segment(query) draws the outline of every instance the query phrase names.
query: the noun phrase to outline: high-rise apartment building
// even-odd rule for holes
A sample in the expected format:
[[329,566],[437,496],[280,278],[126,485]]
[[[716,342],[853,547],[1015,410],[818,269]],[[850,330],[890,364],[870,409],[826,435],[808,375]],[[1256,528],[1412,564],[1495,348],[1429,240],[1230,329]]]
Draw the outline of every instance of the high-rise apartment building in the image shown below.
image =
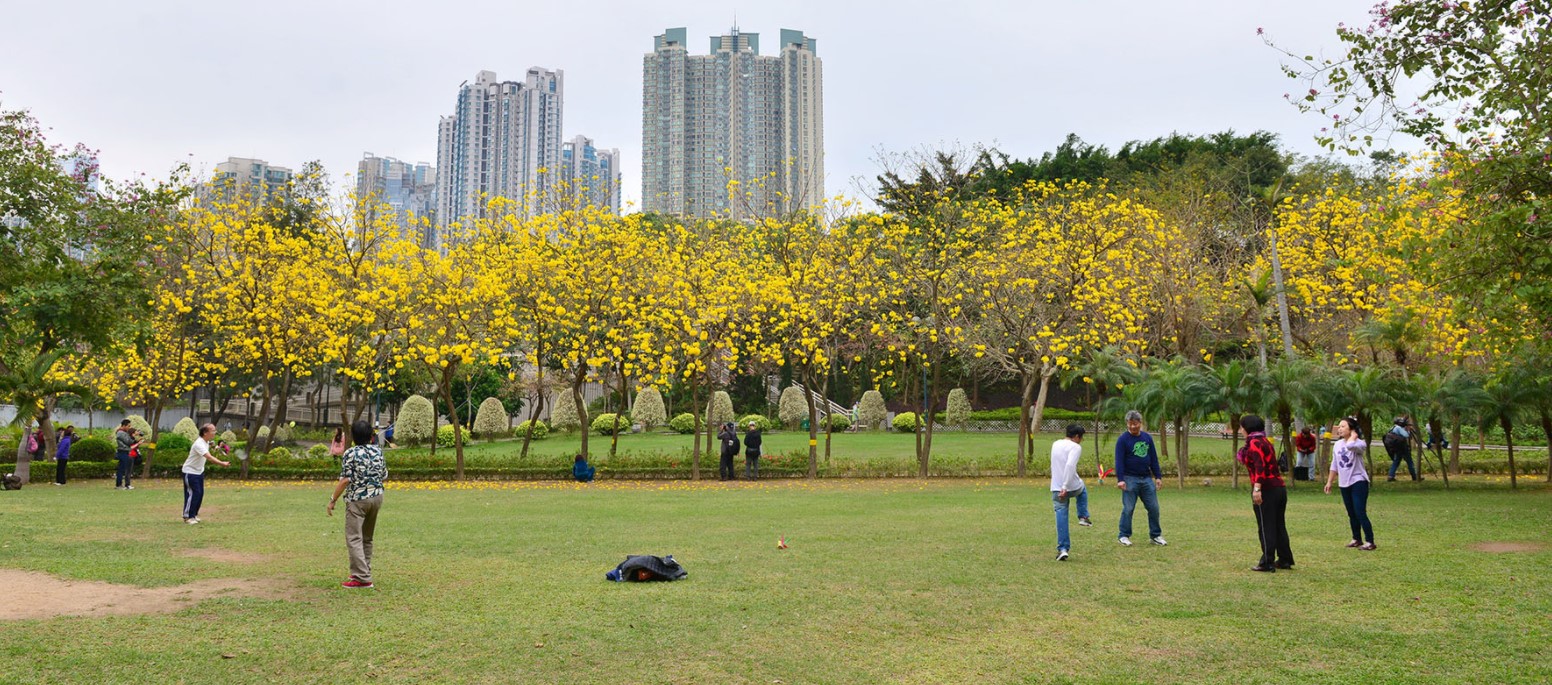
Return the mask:
[[546,192],[558,177],[561,155],[564,80],[562,71],[530,67],[524,81],[499,81],[493,71],[480,71],[473,82],[462,83],[453,116],[441,118],[438,131],[438,156],[436,170],[437,221],[442,225],[485,216],[489,201],[502,196],[534,208],[533,199]]
[[815,40],[796,30],[781,29],[777,56],[760,56],[760,34],[740,32],[736,27],[726,35],[711,38],[709,55],[690,55],[684,27],[669,29],[654,38],[654,51],[644,56],[643,107],[643,210],[684,215],[727,215],[735,218],[800,209],[821,201],[824,197],[822,70]]
[[368,152],[358,164],[356,195],[361,202],[368,203],[369,210],[383,204],[388,205],[406,226],[412,221],[418,226],[423,225],[427,227],[422,237],[423,244],[429,247],[436,246],[435,218],[436,204],[436,169],[426,161],[412,164],[390,157],[379,157]]
[[621,210],[619,156],[618,149],[599,150],[593,140],[585,136],[578,135],[563,144],[562,155],[561,177],[572,196],[580,198],[597,207],[609,209],[618,214]]
[[217,186],[224,186],[229,183],[237,189],[245,189],[251,192],[256,192],[266,197],[274,193],[284,191],[295,175],[290,168],[272,165],[263,160],[247,158],[229,157],[227,161],[217,165],[214,177]]

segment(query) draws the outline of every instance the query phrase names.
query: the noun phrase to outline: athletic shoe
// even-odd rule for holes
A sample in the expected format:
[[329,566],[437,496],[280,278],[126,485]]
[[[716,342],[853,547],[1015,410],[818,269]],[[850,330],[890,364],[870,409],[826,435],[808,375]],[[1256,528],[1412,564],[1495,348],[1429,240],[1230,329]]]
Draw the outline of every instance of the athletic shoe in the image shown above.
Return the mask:
[[1348,548],[1357,548],[1361,547],[1363,543],[1356,539],[1349,542],[1346,546]]
[[1294,564],[1290,562],[1278,562],[1275,564],[1275,568],[1285,570],[1291,570]]
[[1358,549],[1366,551],[1373,551],[1377,549],[1377,545],[1373,542],[1369,542],[1359,547]]
[[1119,537],[1117,542],[1123,546],[1132,546],[1132,542],[1129,537]]
[[191,525],[198,524],[199,520],[196,518],[189,518],[185,519],[185,523]]
[[1164,546],[1168,544],[1166,540],[1161,536],[1150,538],[1150,542],[1155,545]]
[[340,585],[345,588],[356,589],[372,588],[374,583],[361,581],[355,578],[351,578]]
[[53,485],[57,486],[61,486],[65,484],[62,483],[54,482]]
[[1080,517],[1078,521],[1078,525],[1086,527],[1093,525],[1091,520],[1087,517]]
[[125,486],[124,489],[127,490],[132,490],[135,489],[131,486]]
[[1261,565],[1257,565],[1250,568],[1251,571],[1257,572],[1274,573],[1276,570],[1276,568],[1268,566]]
[[1068,560],[1069,556],[1068,550],[1064,549],[1060,549],[1056,558],[1057,561],[1064,561]]

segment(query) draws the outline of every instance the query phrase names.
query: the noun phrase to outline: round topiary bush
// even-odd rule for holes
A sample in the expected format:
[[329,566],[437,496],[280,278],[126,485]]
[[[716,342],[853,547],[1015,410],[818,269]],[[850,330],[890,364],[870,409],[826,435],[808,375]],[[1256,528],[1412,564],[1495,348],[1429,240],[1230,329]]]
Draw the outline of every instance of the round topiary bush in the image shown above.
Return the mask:
[[887,407],[881,393],[876,390],[868,390],[862,397],[857,410],[859,421],[868,427],[875,430],[882,429],[888,413]]
[[322,444],[314,444],[307,449],[306,453],[307,459],[325,460],[331,458],[328,445]]
[[619,433],[629,433],[631,426],[631,420],[629,415],[617,415],[613,413],[604,413],[595,418],[591,424],[591,429],[595,432],[602,435],[613,435],[617,429]]
[[492,396],[483,400],[478,408],[473,425],[473,433],[481,438],[491,441],[507,432],[510,418],[500,400]]
[[644,430],[649,431],[666,423],[667,417],[664,402],[660,391],[654,386],[648,386],[640,391],[635,400],[630,413],[634,420],[642,424]]
[[532,440],[543,440],[549,435],[549,427],[542,421],[524,421],[518,425],[514,432],[515,436],[520,438],[524,437],[529,427],[532,422]]
[[717,425],[734,420],[735,416],[730,396],[726,391],[716,391],[713,395],[709,406],[710,410],[707,420],[713,425]]
[[228,429],[220,434],[219,439],[229,445],[234,445],[238,442],[238,438],[234,432]]
[[192,441],[180,434],[174,433],[166,433],[158,440],[156,448],[160,453],[171,457],[186,458],[192,446]]
[[913,412],[903,412],[895,416],[892,423],[893,428],[898,432],[913,433],[916,431],[916,414]]
[[739,431],[746,430],[751,422],[756,423],[762,432],[769,432],[773,430],[777,427],[777,423],[769,418],[758,414],[751,414],[738,419],[736,426]]
[[285,447],[273,447],[266,455],[266,459],[273,461],[279,461],[291,459],[293,455],[289,449]]
[[178,420],[172,429],[172,433],[182,436],[188,439],[191,443],[199,438],[199,431],[193,419],[189,417],[184,417]]
[[574,396],[569,388],[558,390],[553,400],[550,416],[551,429],[569,434],[581,427],[579,415]]
[[433,405],[429,399],[419,395],[412,395],[402,403],[394,425],[394,438],[396,442],[406,442],[414,446],[433,439],[436,413]]
[[795,429],[803,419],[808,418],[808,407],[807,400],[802,390],[795,386],[790,385],[781,392],[778,407],[778,416],[784,426],[790,429]]
[[829,414],[828,421],[831,432],[839,432],[847,430],[852,424],[850,417],[844,414]]
[[149,440],[153,433],[152,427],[143,415],[129,415],[124,418],[129,419],[131,428],[138,432],[143,439]]
[[455,427],[451,424],[439,426],[436,432],[436,443],[438,447],[454,447],[456,443]]
[[967,423],[973,410],[964,390],[960,388],[955,388],[950,391],[947,399],[944,420],[949,426],[963,429]]
[[669,421],[669,427],[677,433],[682,434],[690,434],[695,432],[696,417],[690,413],[683,413],[676,416]]
[[110,461],[114,459],[116,452],[116,444],[107,439],[99,437],[88,437],[71,443],[69,454],[69,459],[79,461]]

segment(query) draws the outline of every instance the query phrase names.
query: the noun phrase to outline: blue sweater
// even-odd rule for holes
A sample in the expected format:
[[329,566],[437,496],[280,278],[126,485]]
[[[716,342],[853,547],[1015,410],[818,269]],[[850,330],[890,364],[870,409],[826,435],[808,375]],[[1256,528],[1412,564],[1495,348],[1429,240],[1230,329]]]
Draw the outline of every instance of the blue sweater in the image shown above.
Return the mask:
[[1155,445],[1150,435],[1144,431],[1135,436],[1128,432],[1122,432],[1116,443],[1115,454],[1115,472],[1118,479],[1127,476],[1161,478],[1161,470]]

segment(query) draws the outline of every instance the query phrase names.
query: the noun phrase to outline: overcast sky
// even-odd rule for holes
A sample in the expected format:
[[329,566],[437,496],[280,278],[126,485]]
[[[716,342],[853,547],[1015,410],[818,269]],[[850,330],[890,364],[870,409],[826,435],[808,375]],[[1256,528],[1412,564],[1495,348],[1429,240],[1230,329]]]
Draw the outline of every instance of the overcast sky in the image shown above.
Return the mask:
[[1026,2],[793,0],[782,2],[534,2],[273,0],[253,3],[158,0],[0,0],[0,108],[32,110],[56,142],[98,148],[104,173],[119,179],[142,172],[160,176],[182,160],[205,173],[229,156],[254,157],[294,168],[318,158],[337,180],[353,173],[363,152],[434,163],[438,116],[451,114],[459,84],[484,69],[517,81],[533,65],[565,71],[564,136],[589,135],[602,147],[622,150],[626,200],[640,197],[642,57],[663,28],[687,26],[693,55],[707,52],[709,40],[737,22],[743,31],[761,33],[768,55],[780,28],[798,29],[817,39],[824,70],[827,193],[855,193],[853,179],[876,176],[878,150],[901,151],[925,146],[991,144],[1021,159],[1051,150],[1070,132],[1108,146],[1171,133],[1269,130],[1295,151],[1316,153],[1311,137],[1321,123],[1282,101],[1297,86],[1280,74],[1278,53],[1261,43],[1257,27],[1297,52],[1336,54],[1336,23],[1365,24],[1371,0],[1031,1]]

